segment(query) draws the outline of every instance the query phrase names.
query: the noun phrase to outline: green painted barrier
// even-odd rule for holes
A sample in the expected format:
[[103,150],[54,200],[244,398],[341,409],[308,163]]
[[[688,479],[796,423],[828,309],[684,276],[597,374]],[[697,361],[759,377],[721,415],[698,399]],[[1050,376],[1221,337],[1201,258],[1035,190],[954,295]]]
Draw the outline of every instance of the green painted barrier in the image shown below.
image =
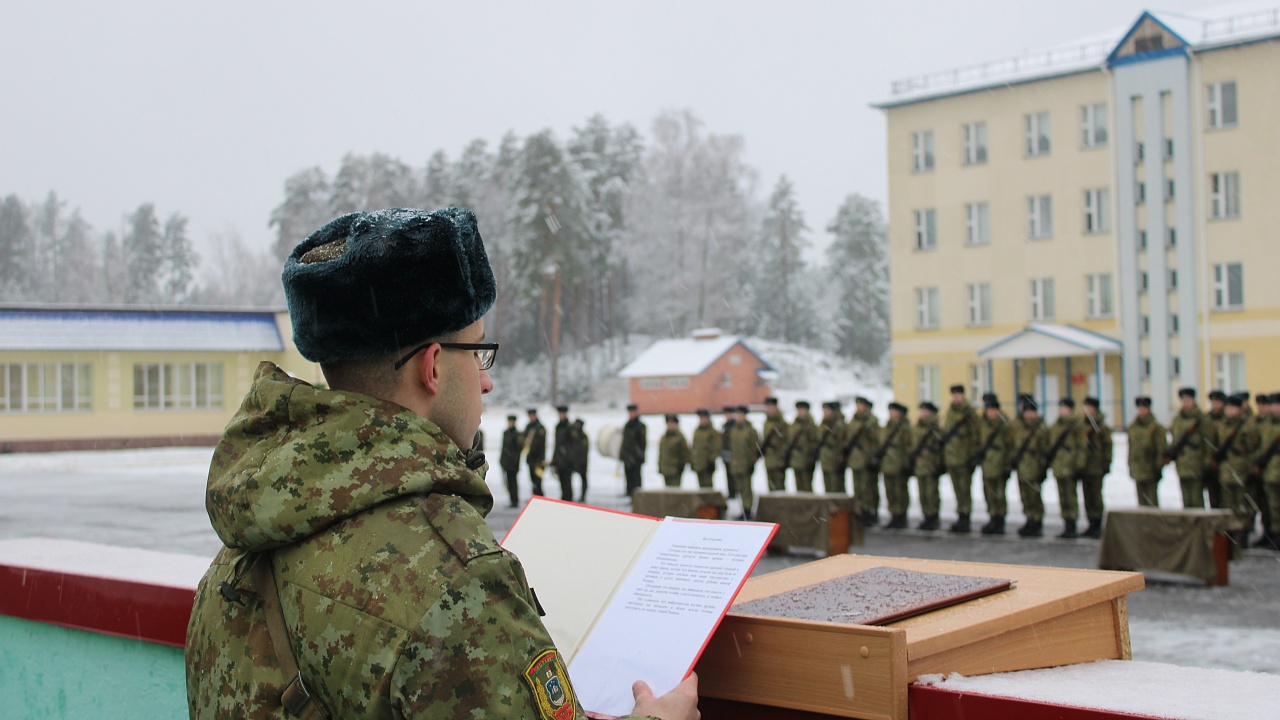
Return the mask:
[[160,720],[187,718],[183,649],[154,643],[77,630],[0,615],[0,716],[17,720]]

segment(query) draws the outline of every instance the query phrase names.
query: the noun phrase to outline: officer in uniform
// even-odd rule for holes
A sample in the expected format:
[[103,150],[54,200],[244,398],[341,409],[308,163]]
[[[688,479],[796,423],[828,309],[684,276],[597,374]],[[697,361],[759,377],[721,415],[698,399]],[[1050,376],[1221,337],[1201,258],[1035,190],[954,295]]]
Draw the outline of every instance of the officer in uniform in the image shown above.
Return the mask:
[[684,470],[690,459],[691,453],[689,445],[679,428],[677,415],[669,414],[665,416],[666,430],[659,442],[659,452],[658,463],[659,473],[663,476],[666,487],[679,488]]
[[1181,408],[1172,420],[1170,428],[1171,442],[1166,451],[1167,459],[1175,463],[1178,474],[1184,508],[1204,508],[1204,486],[1203,482],[1207,424],[1207,418],[1196,402],[1196,389],[1184,386],[1178,392]]
[[867,397],[859,396],[855,398],[855,411],[847,424],[842,449],[846,466],[852,473],[854,494],[857,501],[861,521],[864,527],[876,526],[879,522],[878,511],[880,500],[878,473],[870,470],[868,464],[879,443],[879,421],[872,412],[872,403]]
[[1062,539],[1073,539],[1079,537],[1077,524],[1079,516],[1078,485],[1087,457],[1083,424],[1074,416],[1075,402],[1071,397],[1064,397],[1059,402],[1059,415],[1050,431],[1050,460],[1048,464],[1054,475],[1058,491],[1061,515],[1064,522],[1064,530],[1058,537]]
[[623,428],[620,456],[624,469],[627,498],[632,497],[635,491],[641,487],[641,468],[645,459],[647,444],[647,429],[640,417],[638,405],[630,403],[627,407],[629,418]]
[[551,463],[555,470],[561,486],[561,499],[568,501],[573,500],[572,478],[576,453],[573,446],[572,429],[572,423],[568,415],[570,408],[566,405],[560,405],[556,407],[558,415],[558,421],[555,430],[555,446],[552,456]]
[[578,499],[578,503],[585,503],[589,483],[587,471],[588,471],[589,453],[590,447],[589,438],[585,431],[585,421],[579,418],[574,421],[570,436],[573,453],[572,460],[572,472],[577,473],[581,478],[581,490]]
[[1012,470],[1010,463],[1014,450],[1014,436],[1012,426],[1001,410],[1001,406],[997,396],[989,393],[984,396],[984,415],[982,423],[982,443],[974,457],[982,469],[984,497],[989,518],[988,522],[980,529],[983,535],[1002,535],[1005,531],[1007,508],[1007,483]]
[[[484,519],[493,499],[483,479],[485,459],[470,449],[482,415],[482,396],[494,388],[488,372],[499,348],[485,341],[483,316],[494,303],[496,285],[472,213],[457,208],[431,212],[403,209],[348,214],[326,225],[294,248],[282,274],[296,346],[306,359],[320,364],[328,388],[313,387],[265,361],[212,456],[206,500],[213,528],[224,544],[197,588],[186,644],[188,709],[192,719],[255,717],[414,718],[514,717],[544,720],[577,720],[585,715],[517,558],[500,547]],[[657,699],[637,685],[634,715],[696,719],[696,681],[692,676],[672,693]]]
[[536,496],[543,496],[542,482],[546,465],[546,427],[540,422],[536,408],[528,408],[527,413],[527,422],[524,432],[524,451],[532,485],[532,494]]
[[944,427],[944,440],[942,449],[947,472],[950,477],[953,490],[957,503],[957,519],[948,530],[955,533],[968,533],[971,529],[970,516],[972,509],[972,478],[974,466],[968,463],[978,446],[980,431],[977,414],[966,398],[964,385],[952,385],[950,389],[951,401],[947,411]]
[[909,502],[909,491],[908,486],[910,470],[907,466],[907,459],[913,444],[913,433],[907,414],[907,407],[895,401],[888,405],[889,419],[880,431],[879,443],[870,461],[870,469],[883,474],[886,501],[891,517],[886,529],[903,529],[907,527],[907,514]]
[[840,459],[844,433],[844,424],[839,405],[836,401],[823,402],[823,419],[818,429],[818,461],[822,469],[825,493],[847,493],[844,462]]
[[[1246,486],[1246,491],[1250,502],[1258,511],[1262,532],[1265,534],[1270,524],[1270,509],[1267,499],[1265,485],[1260,468],[1256,468],[1261,458],[1255,459],[1255,468],[1251,470]],[[1277,419],[1271,412],[1271,399],[1269,395],[1260,394],[1256,396],[1257,409],[1253,422],[1260,438]],[[1259,455],[1263,450],[1261,444],[1258,450]]]
[[722,410],[725,419],[720,432],[723,443],[720,455],[724,469],[727,482],[727,499],[733,499],[737,497],[737,488],[732,478],[730,467],[729,435],[733,425],[736,412],[736,406],[725,406]]
[[1031,396],[1023,395],[1020,400],[1021,410],[1020,418],[1013,424],[1014,453],[1010,463],[1018,476],[1018,486],[1026,523],[1018,531],[1018,536],[1026,538],[1043,536],[1044,504],[1042,494],[1042,486],[1047,476],[1047,469],[1044,463],[1049,445],[1049,433],[1039,413],[1038,406]]
[[937,419],[938,407],[931,402],[926,401],[919,404],[919,415],[913,439],[913,448],[908,464],[914,472],[917,482],[918,495],[924,517],[918,529],[924,531],[932,531],[940,529],[939,511],[940,507],[939,481],[943,466],[940,442],[943,436]]
[[818,431],[810,411],[810,403],[804,400],[796,401],[796,418],[791,426],[787,447],[783,454],[783,458],[792,470],[797,492],[811,493],[813,489],[813,477],[817,459]]
[[1204,439],[1205,445],[1202,460],[1203,469],[1202,482],[1211,508],[1220,509],[1224,507],[1222,502],[1218,468],[1212,458],[1218,447],[1223,436],[1223,428],[1225,424],[1225,412],[1226,394],[1220,390],[1213,390],[1208,394],[1209,408],[1206,412],[1207,420]]
[[1099,400],[1094,397],[1086,397],[1083,402],[1083,424],[1085,429],[1086,459],[1080,478],[1086,516],[1089,524],[1083,536],[1095,539],[1100,538],[1105,511],[1103,495],[1103,483],[1113,461],[1113,448],[1112,433],[1100,408]]
[[1129,472],[1136,485],[1139,506],[1158,507],[1158,482],[1161,478],[1163,466],[1167,461],[1166,451],[1168,447],[1165,428],[1159,423],[1151,412],[1151,398],[1143,396],[1135,397],[1136,416],[1128,429],[1129,455]]
[[762,428],[762,450],[767,479],[767,485],[770,492],[780,492],[785,490],[785,474],[786,468],[782,461],[788,440],[789,430],[788,424],[778,407],[777,397],[769,397],[764,400],[765,410],[765,418]]
[[747,419],[748,408],[744,406],[736,407],[734,423],[727,435],[727,440],[730,456],[730,485],[737,488],[738,494],[741,498],[743,511],[739,519],[752,519],[754,498],[751,482],[755,464],[760,457],[760,438],[754,427]]
[[691,467],[697,475],[699,487],[706,489],[712,488],[715,464],[723,446],[723,439],[719,431],[715,429],[711,422],[709,410],[704,408],[697,411],[698,427],[694,430],[691,448]]
[[1274,550],[1280,550],[1280,421],[1280,392],[1270,394],[1269,399],[1272,421],[1266,428],[1260,430],[1260,447],[1258,459],[1255,463],[1265,487],[1270,523],[1265,526],[1263,535],[1253,546]]
[[1240,394],[1227,397],[1225,408],[1224,434],[1215,459],[1218,463],[1223,503],[1226,508],[1233,511],[1238,528],[1233,534],[1238,547],[1248,547],[1248,541],[1255,519],[1255,511],[1246,491],[1247,480],[1260,445],[1260,438],[1256,426],[1244,413],[1245,399]]
[[508,426],[503,435],[500,457],[500,462],[509,495],[509,508],[516,508],[519,504],[519,496],[517,479],[523,442],[523,434],[516,428],[517,416],[508,414],[507,419]]

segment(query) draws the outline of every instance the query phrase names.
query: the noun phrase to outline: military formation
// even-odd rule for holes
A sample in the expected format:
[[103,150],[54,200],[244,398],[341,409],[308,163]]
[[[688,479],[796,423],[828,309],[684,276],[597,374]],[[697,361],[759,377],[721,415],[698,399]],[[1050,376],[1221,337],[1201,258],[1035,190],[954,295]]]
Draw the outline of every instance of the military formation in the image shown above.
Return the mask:
[[549,467],[559,481],[561,499],[574,501],[573,478],[576,474],[580,479],[580,490],[576,496],[576,502],[585,503],[589,484],[588,475],[589,439],[585,430],[585,422],[580,418],[570,421],[568,405],[561,405],[556,408],[559,419],[555,428],[554,446],[549,465],[547,461],[547,429],[539,420],[536,407],[527,410],[528,422],[523,430],[516,429],[516,415],[508,415],[499,459],[508,492],[509,508],[517,508],[520,503],[517,479],[522,456],[527,464],[533,495],[544,496],[543,482]]

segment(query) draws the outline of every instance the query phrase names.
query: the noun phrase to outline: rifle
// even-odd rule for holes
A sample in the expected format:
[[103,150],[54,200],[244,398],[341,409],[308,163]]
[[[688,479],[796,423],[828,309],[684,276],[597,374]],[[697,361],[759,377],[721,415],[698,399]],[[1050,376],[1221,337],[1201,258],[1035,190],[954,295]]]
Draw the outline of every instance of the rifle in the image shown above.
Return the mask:
[[959,431],[962,427],[970,421],[972,416],[966,413],[963,418],[958,422],[939,439],[933,445],[931,449],[936,452],[941,452],[947,444]]
[[902,424],[897,424],[882,444],[878,447],[876,451],[868,462],[868,468],[873,474],[879,472],[882,462],[894,438],[904,425]]
[[1251,470],[1252,474],[1256,476],[1260,476],[1270,461],[1280,449],[1280,433],[1272,441],[1257,461],[1256,460]]
[[762,457],[769,449],[774,438],[781,435],[776,425],[771,428],[760,449]]
[[1220,447],[1216,450],[1212,456],[1212,460],[1211,465],[1215,470],[1226,457],[1239,432],[1244,427],[1242,422],[1231,433]]
[[[920,440],[908,456],[905,465],[905,466],[913,476],[916,462],[926,448],[926,444],[928,439],[928,434]],[[935,452],[939,449],[942,443],[936,442],[929,445],[929,449]],[[932,429],[930,433],[936,437],[936,429]]]
[[1038,434],[1039,428],[1034,428],[1028,433],[1028,437],[1024,440],[1015,453],[1009,466],[1012,470],[1017,468],[1023,456],[1029,447],[1030,443]]
[[1164,453],[1167,460],[1172,462],[1176,460],[1193,434],[1197,429],[1202,418],[1197,418],[1195,422],[1187,429],[1175,444],[1167,448]]
[[859,428],[844,446],[842,446],[840,454],[840,464],[843,465],[849,454],[866,429],[871,425],[865,424]]
[[784,449],[780,459],[778,469],[785,469],[789,466],[790,460],[799,437],[800,432],[797,428],[793,436]]
[[1001,425],[993,430],[981,448],[968,458],[966,464],[972,467],[978,467],[985,458],[986,455],[993,446],[999,432],[1004,427],[1004,421],[1002,420]]
[[821,451],[831,436],[832,435],[830,426],[822,425],[822,436],[820,441],[815,448],[811,460],[812,464],[816,465],[820,456]]
[[1052,446],[1046,455],[1044,461],[1044,466],[1047,468],[1051,466],[1054,459],[1065,443],[1067,438],[1074,428],[1064,428],[1062,432]]

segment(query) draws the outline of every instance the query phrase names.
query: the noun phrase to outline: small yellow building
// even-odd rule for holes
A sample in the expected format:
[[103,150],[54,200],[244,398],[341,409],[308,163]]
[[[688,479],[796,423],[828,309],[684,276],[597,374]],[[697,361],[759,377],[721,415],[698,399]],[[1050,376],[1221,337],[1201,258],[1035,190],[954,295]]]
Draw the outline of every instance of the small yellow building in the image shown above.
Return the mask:
[[1135,396],[1150,395],[1156,415],[1168,420],[1179,388],[1280,391],[1280,284],[1271,279],[1280,224],[1280,80],[1280,3],[1253,6],[1232,4],[1233,15],[1211,11],[1192,16],[1144,12],[1124,33],[1021,57],[894,82],[890,98],[875,105],[887,115],[893,390],[900,401],[941,400],[948,385],[964,383],[975,397],[994,390],[1009,404],[1015,393],[1031,393],[1054,417],[1058,398],[1097,395],[1113,422],[1127,422]]
[[310,383],[321,379],[317,366],[303,359],[293,344],[288,314],[283,309],[239,310],[189,308],[91,307],[26,304],[0,306],[0,452],[213,444],[241,402],[259,362],[269,360]]

